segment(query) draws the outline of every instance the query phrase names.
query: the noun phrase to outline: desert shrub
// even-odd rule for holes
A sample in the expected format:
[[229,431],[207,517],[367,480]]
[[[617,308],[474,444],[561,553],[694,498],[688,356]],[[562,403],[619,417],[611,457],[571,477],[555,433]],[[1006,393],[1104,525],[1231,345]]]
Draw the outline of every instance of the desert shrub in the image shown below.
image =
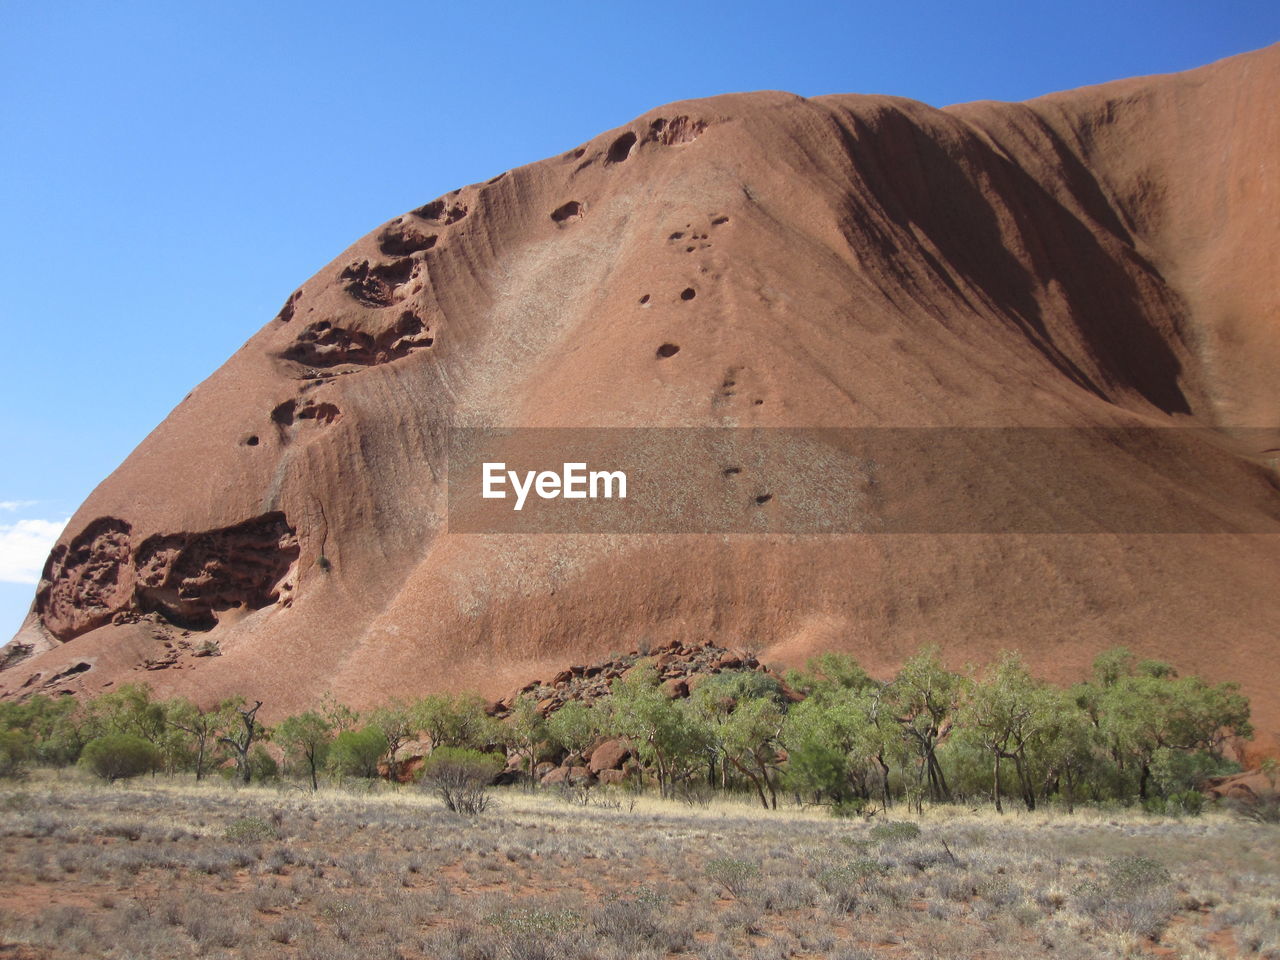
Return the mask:
[[836,801],[831,804],[829,810],[832,816],[838,818],[850,818],[860,816],[864,814],[869,805],[868,801],[860,797],[855,797],[847,799]]
[[552,960],[569,955],[572,949],[570,941],[577,937],[582,918],[572,910],[524,909],[511,908],[491,915],[484,921],[494,932],[473,943],[463,945],[457,956],[478,959],[491,957],[527,960]]
[[250,754],[250,766],[252,779],[259,782],[276,779],[279,775],[279,767],[277,761],[260,745],[255,745]]
[[0,779],[18,779],[24,776],[33,752],[32,738],[26,733],[19,730],[0,730]]
[[914,839],[920,836],[921,830],[917,824],[907,821],[891,821],[875,825],[871,831],[871,837],[875,840],[881,842],[900,842]]
[[1230,805],[1232,810],[1241,818],[1258,824],[1280,824],[1280,794],[1273,794],[1252,800],[1233,800]]
[[1115,931],[1150,937],[1157,935],[1168,920],[1175,907],[1172,879],[1167,869],[1157,861],[1143,857],[1124,857],[1109,862],[1098,879],[1081,885],[1076,892],[1076,898],[1083,911]]
[[1143,803],[1143,808],[1146,812],[1159,815],[1176,816],[1197,816],[1203,811],[1204,797],[1198,790],[1190,789],[1171,794],[1167,797],[1152,797]]
[[328,763],[331,770],[338,775],[371,778],[378,777],[378,763],[387,752],[388,746],[385,734],[378,727],[369,726],[360,730],[344,731],[336,737],[329,752]]
[[1155,886],[1168,885],[1172,882],[1171,876],[1166,868],[1159,862],[1149,858],[1133,856],[1120,858],[1108,862],[1106,873],[1107,882],[1117,887],[1132,888],[1142,888]]
[[294,944],[312,939],[315,935],[317,929],[314,923],[308,918],[304,916],[290,916],[281,919],[268,930],[269,939],[275,942],[283,944]]
[[189,906],[183,918],[183,926],[202,951],[211,947],[232,948],[242,945],[251,935],[250,926],[243,917],[226,915],[213,908],[204,906]]
[[738,897],[747,892],[762,873],[759,864],[749,861],[731,858],[721,858],[708,861],[705,870],[708,877],[722,886],[734,897]]
[[664,954],[685,949],[691,939],[691,934],[686,934],[668,921],[665,910],[669,902],[667,898],[653,891],[641,888],[631,897],[613,897],[597,910],[592,917],[598,936],[614,942],[634,956],[643,953],[647,947]]
[[1188,751],[1162,748],[1155,751],[1150,765],[1152,778],[1160,792],[1170,797],[1195,790],[1208,779],[1240,772],[1240,765],[1206,750]]
[[442,747],[432,751],[423,764],[420,782],[423,787],[436,793],[451,811],[471,815],[481,813],[487,808],[489,799],[486,789],[506,765],[501,757],[466,748]]
[[[261,744],[256,744],[251,748],[248,758],[248,762],[251,781],[265,783],[279,779],[279,764]],[[233,781],[241,779],[242,775],[238,767],[234,766],[226,766],[219,769],[218,773],[224,780]]]
[[155,770],[160,766],[161,758],[159,752],[153,744],[140,737],[129,734],[109,734],[90,741],[83,749],[80,762],[96,775],[111,782],[136,776]]
[[771,875],[762,879],[756,898],[760,906],[771,912],[795,910],[814,906],[817,898],[818,888],[809,878],[785,875]]
[[278,831],[266,821],[256,817],[247,817],[235,820],[228,825],[224,832],[224,838],[230,841],[242,843],[254,843],[278,839]]
[[823,870],[817,877],[818,884],[832,899],[833,905],[838,912],[848,913],[854,910],[858,902],[868,891],[873,882],[887,872],[887,866],[875,860],[861,859]]

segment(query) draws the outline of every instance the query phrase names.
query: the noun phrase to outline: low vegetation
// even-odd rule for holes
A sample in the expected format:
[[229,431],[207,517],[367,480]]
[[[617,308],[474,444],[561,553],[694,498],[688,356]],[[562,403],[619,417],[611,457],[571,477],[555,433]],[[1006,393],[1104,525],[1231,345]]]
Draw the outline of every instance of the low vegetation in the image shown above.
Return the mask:
[[1000,813],[1012,802],[1030,812],[1047,803],[1069,812],[1081,803],[1137,804],[1155,814],[1194,815],[1204,805],[1199,786],[1206,778],[1239,770],[1224,754],[1230,740],[1251,737],[1248,702],[1233,684],[1213,685],[1156,661],[1137,662],[1124,648],[1099,655],[1091,679],[1066,688],[1040,681],[1011,653],[986,670],[958,673],[945,668],[936,650],[926,649],[908,660],[894,677],[877,681],[850,658],[829,653],[786,675],[735,669],[696,677],[676,692],[663,682],[654,657],[639,659],[598,698],[552,706],[526,693],[499,710],[476,695],[431,695],[414,702],[392,701],[363,715],[331,699],[269,728],[257,719],[262,703],[238,698],[205,707],[182,698],[156,701],[147,687],[134,684],[90,700],[34,698],[0,705],[0,775],[19,778],[29,765],[62,767],[78,763],[109,782],[150,773],[190,772],[199,782],[214,770],[245,783],[281,775],[317,791],[325,781],[408,780],[426,770],[445,803],[480,812],[484,790],[446,784],[448,775],[522,780],[530,787],[547,778],[547,767],[563,767],[553,780],[589,793],[600,770],[582,766],[596,745],[612,740],[627,763],[610,773],[636,790],[703,804],[716,794],[752,796],[763,809],[776,810],[781,800],[821,806],[836,816],[867,816],[897,808],[921,814],[928,805],[989,803]]
[[87,771],[45,769],[0,791],[0,955],[35,960],[98,958],[273,958],[401,960],[658,960],[918,958],[1280,957],[1280,829],[1214,811],[1178,819],[1109,804],[1080,809],[996,814],[993,809],[941,804],[897,819],[837,819],[781,796],[778,809],[765,811],[750,794],[694,806],[610,787],[596,792],[589,804],[568,803],[560,792],[490,787],[483,817],[454,813],[435,793],[389,783],[348,780],[344,788],[278,779],[269,786],[162,773],[110,784]]

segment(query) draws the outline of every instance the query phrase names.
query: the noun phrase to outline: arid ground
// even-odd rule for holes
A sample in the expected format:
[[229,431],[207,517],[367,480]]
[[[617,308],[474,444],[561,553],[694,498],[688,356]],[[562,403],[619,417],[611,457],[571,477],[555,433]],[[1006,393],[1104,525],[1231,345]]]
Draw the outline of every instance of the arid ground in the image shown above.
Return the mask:
[[490,809],[472,819],[449,813],[435,796],[413,787],[311,793],[292,786],[235,788],[221,782],[155,778],[107,787],[71,772],[42,772],[0,791],[0,957],[49,960],[74,957],[545,958],[1031,957],[1280,957],[1280,827],[1247,821],[1223,809],[1177,820],[1121,809],[1005,815],[949,807],[913,820],[902,810],[868,820],[831,818],[820,810],[791,807],[772,813],[729,801],[690,806],[627,793],[494,790]]

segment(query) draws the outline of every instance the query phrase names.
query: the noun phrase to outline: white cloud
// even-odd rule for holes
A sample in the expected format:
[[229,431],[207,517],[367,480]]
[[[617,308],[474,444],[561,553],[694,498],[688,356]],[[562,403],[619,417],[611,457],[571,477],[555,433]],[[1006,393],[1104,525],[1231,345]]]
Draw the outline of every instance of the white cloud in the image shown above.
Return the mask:
[[0,501],[0,511],[5,511],[9,512],[21,510],[35,505],[40,501],[28,500],[12,500],[10,501]]
[[37,583],[50,550],[66,524],[68,519],[59,520],[23,519],[11,524],[0,524],[0,581],[29,584]]

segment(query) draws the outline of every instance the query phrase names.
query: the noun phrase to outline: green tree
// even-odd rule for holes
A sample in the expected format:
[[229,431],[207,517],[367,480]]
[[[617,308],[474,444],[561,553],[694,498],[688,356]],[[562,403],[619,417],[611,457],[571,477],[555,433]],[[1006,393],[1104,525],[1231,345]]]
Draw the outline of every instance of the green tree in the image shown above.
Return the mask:
[[632,668],[630,676],[613,681],[610,696],[601,702],[607,714],[606,725],[610,735],[625,738],[642,765],[654,771],[662,797],[673,796],[676,785],[690,777],[694,768],[706,755],[709,745],[705,730],[695,722],[691,711],[683,709],[665,695],[658,685],[658,675],[651,666]]
[[84,706],[73,697],[51,698],[41,693],[20,702],[0,702],[0,730],[22,731],[29,739],[32,759],[37,763],[61,766],[76,762],[87,739],[83,721]]
[[371,779],[378,777],[378,764],[387,751],[387,742],[382,730],[372,725],[355,731],[349,730],[338,734],[329,750],[328,766],[338,776],[353,776]]
[[432,694],[421,699],[415,706],[417,728],[426,734],[433,748],[444,746],[479,748],[487,746],[498,738],[497,723],[486,713],[484,700],[476,694]]
[[154,745],[160,744],[168,731],[163,703],[153,700],[150,688],[144,684],[127,684],[114,691],[96,697],[86,703],[82,722],[93,739],[115,733],[129,734],[146,740]]
[[870,692],[880,686],[850,655],[833,652],[828,652],[810,659],[803,670],[789,670],[785,678],[790,687],[807,697],[824,694],[832,694],[837,691]]
[[715,738],[726,759],[751,783],[764,809],[777,809],[777,777],[780,769],[779,764],[780,737],[785,714],[776,701],[767,697],[752,696],[738,699],[731,711],[723,715],[713,728]]
[[1195,676],[1179,677],[1169,667],[1147,661],[1136,671],[1114,677],[1093,698],[1100,733],[1115,760],[1137,772],[1139,800],[1148,800],[1154,758],[1161,749],[1180,751],[1205,751],[1216,756],[1230,737],[1252,737],[1249,703],[1234,683],[1212,685]]
[[334,736],[332,723],[315,710],[286,718],[277,726],[275,738],[289,760],[304,766],[308,772],[313,792],[318,790],[318,772],[324,765]]
[[535,783],[535,774],[539,744],[547,737],[547,722],[539,711],[535,700],[530,694],[521,694],[512,705],[510,713],[503,724],[503,739],[506,744],[522,753],[526,759],[526,780],[528,788],[532,789]]
[[885,804],[887,783],[880,775],[885,752],[882,732],[873,719],[876,703],[872,694],[854,689],[835,688],[811,694],[806,700],[790,707],[783,725],[781,739],[788,756],[785,783],[796,793],[828,798],[839,805],[857,798],[870,799],[874,781]]
[[1083,705],[1085,701],[1082,692],[1087,684],[1068,691],[1055,690],[1048,692],[1048,716],[1037,751],[1037,757],[1043,768],[1044,793],[1058,792],[1066,805],[1068,813],[1073,813],[1076,799],[1090,772],[1096,768],[1097,742],[1097,729]]
[[568,760],[571,764],[581,758],[593,741],[597,733],[597,723],[593,710],[582,701],[572,700],[567,702],[549,716],[546,723],[549,738],[568,752]]
[[237,697],[224,702],[219,712],[223,722],[218,732],[218,742],[225,745],[231,750],[236,763],[238,775],[243,784],[251,783],[253,769],[251,753],[255,742],[268,739],[269,733],[266,727],[256,720],[256,715],[263,702],[257,700],[251,708],[242,697]]
[[398,698],[389,702],[371,712],[369,716],[369,724],[381,730],[387,744],[387,777],[394,782],[398,782],[398,765],[397,754],[401,747],[415,738],[419,729],[419,714],[415,707]]
[[193,765],[197,781],[203,780],[210,766],[218,741],[219,732],[226,728],[231,717],[230,708],[226,702],[209,711],[184,697],[175,697],[165,704],[163,710],[167,723],[186,737],[188,748],[193,758]]
[[950,792],[937,753],[940,742],[949,732],[965,686],[963,678],[943,667],[937,647],[928,647],[905,663],[887,689],[885,699],[888,708],[918,760],[920,786],[927,785],[930,798],[936,802],[950,800]]
[[723,728],[739,702],[751,699],[768,699],[781,709],[786,702],[780,685],[774,677],[757,671],[731,669],[702,680],[683,706],[694,723],[701,725],[709,742],[706,753],[710,768],[710,779],[714,784],[718,764],[720,787],[727,788],[730,769],[739,769],[726,752]]
[[997,812],[1003,813],[1001,773],[1002,760],[1013,761],[1024,804],[1029,811],[1035,809],[1036,795],[1028,756],[1055,721],[1056,703],[1045,686],[1028,673],[1019,656],[1013,653],[1005,653],[983,678],[970,685],[968,696],[957,717],[958,724],[990,754],[992,766],[992,799]]
[[317,712],[329,725],[335,734],[358,728],[360,723],[360,714],[353,709],[337,701],[332,692],[327,692],[322,698]]
[[885,685],[873,679],[850,655],[828,652],[811,659],[803,670],[789,671],[786,677],[789,687],[806,696],[806,700],[790,708],[782,736],[788,755],[787,785],[796,792],[827,796],[839,804],[855,796],[869,801],[874,790],[886,810],[890,805],[889,779],[892,763],[899,763],[906,756],[897,721],[887,712]]
[[35,752],[33,738],[26,730],[12,728],[0,729],[0,779],[16,779],[25,776],[27,765]]

